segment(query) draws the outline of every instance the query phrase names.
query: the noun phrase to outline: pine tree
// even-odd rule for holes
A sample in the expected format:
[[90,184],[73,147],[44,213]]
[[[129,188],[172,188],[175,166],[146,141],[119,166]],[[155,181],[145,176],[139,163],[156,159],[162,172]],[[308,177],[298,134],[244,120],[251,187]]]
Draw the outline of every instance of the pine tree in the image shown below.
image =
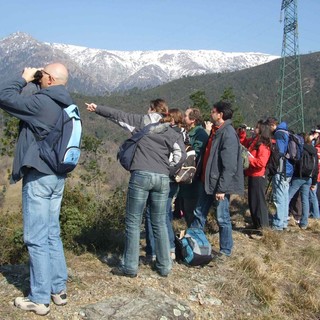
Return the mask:
[[233,88],[231,87],[227,87],[224,91],[221,97],[221,100],[231,103],[233,111],[234,111],[232,120],[235,128],[239,127],[244,121],[243,115],[236,103],[236,98],[233,92]]

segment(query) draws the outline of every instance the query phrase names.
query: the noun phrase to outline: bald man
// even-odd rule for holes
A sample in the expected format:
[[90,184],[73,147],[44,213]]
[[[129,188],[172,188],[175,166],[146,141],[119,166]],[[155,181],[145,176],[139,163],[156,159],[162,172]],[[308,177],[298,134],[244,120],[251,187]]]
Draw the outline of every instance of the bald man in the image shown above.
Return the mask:
[[[22,179],[22,202],[24,237],[24,241],[28,249],[30,261],[30,294],[26,297],[17,297],[14,302],[15,306],[23,310],[32,311],[39,315],[45,315],[50,312],[50,299],[57,305],[65,305],[67,301],[66,287],[67,275],[66,263],[60,233],[59,215],[66,175],[58,175],[40,158],[37,144],[36,136],[44,136],[53,129],[63,108],[67,107],[74,102],[65,87],[68,80],[68,71],[62,63],[54,63],[41,68],[25,68],[21,76],[14,80],[5,84],[0,87],[0,107],[16,118],[20,119],[19,135],[15,152],[11,179],[14,183]],[[20,94],[23,88],[29,83],[35,80],[34,74],[38,71],[42,72],[38,78],[39,91],[29,96]]]

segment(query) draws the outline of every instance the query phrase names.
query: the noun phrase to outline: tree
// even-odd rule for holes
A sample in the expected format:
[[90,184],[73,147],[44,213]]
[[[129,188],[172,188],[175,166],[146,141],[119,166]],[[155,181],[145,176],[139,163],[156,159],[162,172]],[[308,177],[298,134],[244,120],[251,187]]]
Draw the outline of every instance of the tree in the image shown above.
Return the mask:
[[233,111],[234,111],[232,121],[233,119],[233,124],[235,128],[239,127],[244,121],[243,115],[236,103],[236,98],[233,92],[233,88],[231,87],[226,87],[221,97],[221,100],[226,101],[231,103]]
[[14,147],[17,140],[19,128],[19,119],[15,118],[4,112],[2,112],[2,123],[3,121],[2,130],[2,134],[0,140],[1,149],[0,150],[0,155],[2,156],[6,155],[9,156],[13,156]]
[[193,104],[192,105],[192,106],[200,109],[202,116],[203,120],[210,120],[210,115],[211,109],[210,111],[210,106],[207,99],[205,95],[205,91],[196,91],[196,92],[190,95],[189,97]]

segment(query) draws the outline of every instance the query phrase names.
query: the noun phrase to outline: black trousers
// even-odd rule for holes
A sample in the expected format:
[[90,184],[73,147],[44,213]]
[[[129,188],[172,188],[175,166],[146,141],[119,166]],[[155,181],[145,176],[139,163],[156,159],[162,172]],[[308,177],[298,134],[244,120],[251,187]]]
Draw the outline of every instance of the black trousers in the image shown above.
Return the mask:
[[248,202],[252,220],[254,228],[264,228],[269,227],[268,209],[267,204],[265,193],[266,186],[267,180],[265,177],[248,177]]

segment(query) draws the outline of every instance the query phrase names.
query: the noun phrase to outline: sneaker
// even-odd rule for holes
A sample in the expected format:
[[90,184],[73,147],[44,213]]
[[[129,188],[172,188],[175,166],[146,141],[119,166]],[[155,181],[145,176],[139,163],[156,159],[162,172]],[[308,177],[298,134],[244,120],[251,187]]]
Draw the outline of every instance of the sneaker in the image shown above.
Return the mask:
[[66,305],[68,301],[67,297],[67,293],[65,291],[61,291],[60,293],[55,294],[51,294],[51,298],[55,305],[56,304],[58,306],[62,306]]
[[300,226],[301,231],[302,230],[306,230],[307,228],[307,226]]
[[137,277],[137,274],[131,274],[125,273],[123,269],[120,267],[114,267],[113,269],[112,267],[111,273],[114,275],[128,277],[133,278]]
[[14,302],[14,305],[22,310],[29,311],[31,311],[37,314],[42,316],[47,315],[50,311],[50,305],[48,304],[38,304],[31,301],[28,298],[24,297],[17,297]]

